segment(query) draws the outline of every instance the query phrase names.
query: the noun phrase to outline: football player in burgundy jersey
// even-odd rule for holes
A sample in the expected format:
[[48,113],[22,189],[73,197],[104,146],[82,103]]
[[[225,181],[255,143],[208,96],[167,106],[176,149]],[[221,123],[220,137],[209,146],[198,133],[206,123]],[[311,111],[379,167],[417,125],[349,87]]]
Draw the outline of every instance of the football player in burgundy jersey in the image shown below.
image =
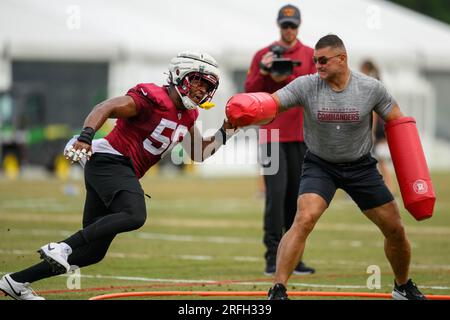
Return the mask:
[[[65,151],[66,158],[74,162],[79,162],[84,166],[86,191],[86,198],[83,216],[83,228],[63,241],[46,244],[38,250],[43,261],[25,270],[3,276],[0,282],[0,289],[17,300],[31,300],[44,299],[35,294],[28,285],[33,282],[70,271],[71,266],[82,267],[97,263],[102,260],[115,236],[119,233],[138,229],[146,222],[146,210],[143,191],[138,180],[155,164],[178,143],[184,139],[188,141],[186,151],[194,161],[202,161],[212,154],[235,132],[230,123],[225,120],[222,126],[213,137],[203,139],[194,125],[199,113],[197,107],[211,100],[219,84],[219,72],[216,60],[206,53],[182,52],[172,59],[169,68],[168,85],[160,86],[149,83],[139,84],[128,91],[126,95],[107,100],[97,105],[87,117],[81,134],[70,142]],[[105,122],[109,118],[117,118],[115,127],[105,138],[93,140],[95,133]],[[204,150],[213,150],[206,155]]]

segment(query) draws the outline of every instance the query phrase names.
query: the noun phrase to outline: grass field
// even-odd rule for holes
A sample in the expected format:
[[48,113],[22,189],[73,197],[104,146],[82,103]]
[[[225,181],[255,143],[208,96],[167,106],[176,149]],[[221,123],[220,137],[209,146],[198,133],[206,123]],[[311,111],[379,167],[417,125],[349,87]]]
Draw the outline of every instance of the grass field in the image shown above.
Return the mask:
[[[148,220],[141,229],[117,236],[106,257],[101,263],[81,270],[80,290],[67,289],[67,276],[60,276],[33,283],[33,289],[48,299],[83,299],[102,294],[127,291],[183,290],[188,291],[266,291],[271,284],[271,278],[263,275],[264,268],[262,234],[263,199],[257,196],[257,178],[233,178],[207,179],[185,176],[176,178],[146,177],[141,181],[145,191],[153,197],[147,201]],[[339,191],[330,207],[319,222],[308,241],[304,260],[318,271],[315,275],[293,276],[288,289],[294,291],[353,291],[387,293],[392,290],[393,276],[383,252],[383,239],[379,231],[358,211],[357,206]],[[80,195],[66,196],[63,192],[65,183],[55,179],[46,180],[14,181],[0,180],[0,274],[16,271],[39,261],[36,249],[48,242],[61,240],[80,228],[84,196],[82,181],[74,182],[80,190]],[[413,249],[411,276],[426,294],[450,295],[450,173],[433,173],[433,179],[438,199],[433,218],[418,223],[402,207],[402,214]],[[367,269],[372,264],[381,268],[381,288],[369,290],[365,285],[369,276]],[[204,297],[193,296],[179,299],[208,299]],[[153,299],[167,299],[162,296]],[[8,299],[0,295],[0,300]]]

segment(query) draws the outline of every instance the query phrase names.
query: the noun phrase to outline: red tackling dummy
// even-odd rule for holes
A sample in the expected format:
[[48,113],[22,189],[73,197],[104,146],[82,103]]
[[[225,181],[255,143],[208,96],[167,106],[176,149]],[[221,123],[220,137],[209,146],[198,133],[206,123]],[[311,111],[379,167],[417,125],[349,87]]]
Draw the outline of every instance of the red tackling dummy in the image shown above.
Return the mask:
[[255,93],[243,93],[237,94],[230,98],[226,105],[226,115],[231,124],[236,127],[242,127],[252,125],[262,125],[270,123],[276,117],[278,108],[275,100],[270,94],[262,92],[257,92]]
[[425,157],[414,118],[410,117],[405,117],[391,121],[385,123],[385,131],[393,163],[405,207],[417,221],[429,218],[432,216],[436,198]]

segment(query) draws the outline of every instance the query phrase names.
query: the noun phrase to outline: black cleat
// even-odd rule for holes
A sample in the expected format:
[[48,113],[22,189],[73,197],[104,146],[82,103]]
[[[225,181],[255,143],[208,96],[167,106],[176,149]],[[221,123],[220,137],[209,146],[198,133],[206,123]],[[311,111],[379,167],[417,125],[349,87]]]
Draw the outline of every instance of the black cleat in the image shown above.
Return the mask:
[[266,269],[265,267],[264,275],[269,276],[273,276],[275,274],[276,270],[276,265],[274,264],[266,264]]
[[[296,267],[293,272],[292,274],[295,275],[304,275],[311,274],[315,273],[315,269],[311,267],[308,266],[301,261]],[[272,276],[275,274],[276,270],[276,265],[267,263],[265,268],[264,275],[268,276]]]
[[302,275],[311,274],[315,273],[315,269],[306,265],[301,261],[300,262],[296,267],[293,272],[293,275]]
[[392,295],[393,299],[398,300],[427,300],[427,299],[419,290],[414,282],[410,279],[409,279],[407,283],[403,285],[398,286],[395,280],[394,281],[394,290],[392,291]]
[[273,286],[273,287],[269,289],[268,296],[268,300],[289,300],[288,296],[286,292],[287,290],[286,288],[283,284],[279,283],[278,283]]

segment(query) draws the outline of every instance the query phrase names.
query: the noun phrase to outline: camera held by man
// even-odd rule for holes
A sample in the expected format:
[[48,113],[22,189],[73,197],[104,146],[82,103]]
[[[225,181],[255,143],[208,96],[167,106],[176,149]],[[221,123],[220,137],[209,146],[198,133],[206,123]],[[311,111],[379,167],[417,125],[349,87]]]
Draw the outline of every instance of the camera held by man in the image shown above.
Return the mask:
[[292,74],[294,67],[301,65],[301,61],[283,57],[283,53],[287,50],[282,46],[278,45],[270,46],[270,53],[273,53],[273,57],[272,62],[270,67],[269,67],[261,62],[260,67],[269,73],[275,76],[288,76]]
[[300,60],[293,59],[292,54],[298,42],[297,37],[298,31],[301,21],[301,17],[299,9],[297,7],[290,5],[286,5],[280,9],[277,20],[277,23],[280,29],[281,37],[280,41],[275,42],[269,47],[269,51],[263,55],[259,63],[260,73],[264,76],[270,75],[275,82],[279,83],[285,80],[294,73],[294,68],[303,65]]

